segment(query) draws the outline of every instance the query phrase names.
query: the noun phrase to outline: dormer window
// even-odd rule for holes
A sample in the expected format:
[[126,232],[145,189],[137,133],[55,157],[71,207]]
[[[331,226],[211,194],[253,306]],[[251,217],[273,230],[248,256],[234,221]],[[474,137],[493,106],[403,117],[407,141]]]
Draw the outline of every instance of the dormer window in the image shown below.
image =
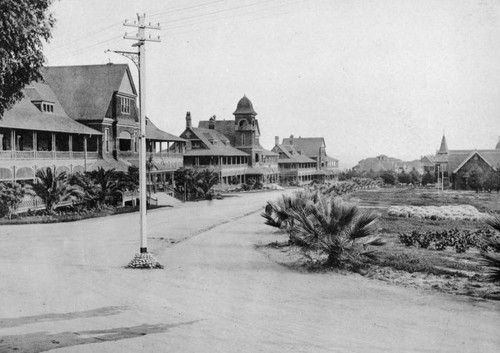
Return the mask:
[[122,114],[130,114],[131,110],[132,100],[131,98],[124,97],[120,97],[120,110]]
[[40,101],[39,102],[35,102],[34,104],[41,112],[52,113],[54,112],[54,104],[52,103]]

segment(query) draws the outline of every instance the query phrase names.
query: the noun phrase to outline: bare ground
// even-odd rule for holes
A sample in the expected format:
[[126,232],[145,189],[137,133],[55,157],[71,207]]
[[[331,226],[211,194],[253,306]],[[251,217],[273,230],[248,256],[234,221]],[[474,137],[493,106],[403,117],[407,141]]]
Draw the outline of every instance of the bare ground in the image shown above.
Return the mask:
[[138,215],[125,215],[63,224],[12,226],[0,228],[0,246],[5,250],[0,260],[0,299],[0,352],[39,352],[53,350],[60,352],[385,352],[497,352],[500,345],[500,308],[497,302],[401,287],[369,279],[356,274],[300,272],[270,261],[267,255],[255,249],[277,239],[262,222],[259,213],[266,200],[273,196],[268,195],[250,195],[210,203],[184,204],[177,208],[157,210],[149,213],[150,249],[164,266],[164,270],[130,270],[123,267],[133,256],[138,247]]

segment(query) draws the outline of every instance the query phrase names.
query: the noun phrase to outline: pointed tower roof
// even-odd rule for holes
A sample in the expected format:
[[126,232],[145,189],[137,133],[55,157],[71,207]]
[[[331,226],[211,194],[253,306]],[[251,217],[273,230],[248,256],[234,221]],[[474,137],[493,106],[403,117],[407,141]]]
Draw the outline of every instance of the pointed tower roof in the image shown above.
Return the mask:
[[438,154],[447,154],[448,152],[448,148],[446,138],[444,134],[443,135],[440,148],[438,152]]
[[247,115],[251,115],[256,116],[257,114],[254,109],[253,106],[252,102],[244,95],[244,97],[240,99],[237,105],[236,111],[232,114],[236,115],[238,114]]
[[500,137],[499,135],[499,139],[497,143],[495,148],[496,150],[500,150]]

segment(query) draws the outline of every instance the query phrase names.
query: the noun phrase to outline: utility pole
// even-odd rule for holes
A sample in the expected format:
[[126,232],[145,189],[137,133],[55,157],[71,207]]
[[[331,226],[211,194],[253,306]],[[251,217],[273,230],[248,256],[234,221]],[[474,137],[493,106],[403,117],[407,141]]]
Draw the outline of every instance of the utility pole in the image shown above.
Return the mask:
[[[139,181],[140,203],[140,254],[147,254],[147,234],[146,211],[147,206],[146,183],[146,94],[145,90],[146,74],[146,51],[145,44],[147,41],[160,42],[160,37],[152,38],[150,34],[147,38],[146,36],[145,29],[161,30],[159,24],[154,25],[145,23],[146,14],[141,15],[137,14],[138,21],[129,22],[126,19],[123,25],[137,28],[138,32],[132,36],[125,33],[124,38],[138,41],[131,46],[138,47],[138,53],[122,52],[116,52],[125,56],[134,61],[139,71],[140,130],[139,135]],[[137,57],[138,60],[133,60]]]

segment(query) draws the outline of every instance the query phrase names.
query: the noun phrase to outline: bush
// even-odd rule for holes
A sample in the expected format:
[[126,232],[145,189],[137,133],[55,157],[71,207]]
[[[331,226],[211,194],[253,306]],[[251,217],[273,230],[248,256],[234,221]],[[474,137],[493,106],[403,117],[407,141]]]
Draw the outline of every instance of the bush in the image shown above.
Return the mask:
[[375,257],[375,253],[368,249],[370,245],[377,246],[385,244],[381,238],[373,235],[375,231],[375,223],[378,217],[373,214],[361,213],[357,207],[353,205],[346,204],[339,198],[324,195],[318,192],[302,191],[290,196],[284,196],[276,203],[268,202],[265,211],[262,215],[266,220],[266,224],[286,230],[290,237],[290,243],[299,246],[306,255],[313,253],[326,256],[325,266],[342,267],[346,265],[358,265],[363,257],[371,258]]
[[386,172],[382,173],[380,177],[381,177],[385,184],[390,185],[395,185],[396,183],[396,175],[394,172],[390,171],[384,171]]
[[6,216],[10,219],[13,212],[21,202],[26,194],[28,189],[15,182],[4,182],[0,184],[0,217],[4,217]]
[[456,253],[463,253],[472,248],[476,248],[483,251],[494,250],[497,250],[489,245],[490,241],[498,238],[494,231],[486,230],[469,231],[467,230],[462,231],[457,229],[451,229],[453,230],[434,231],[422,232],[414,231],[410,234],[404,233],[399,233],[399,239],[405,246],[416,246],[424,249],[431,248],[440,251],[446,250],[449,247],[455,248]]

